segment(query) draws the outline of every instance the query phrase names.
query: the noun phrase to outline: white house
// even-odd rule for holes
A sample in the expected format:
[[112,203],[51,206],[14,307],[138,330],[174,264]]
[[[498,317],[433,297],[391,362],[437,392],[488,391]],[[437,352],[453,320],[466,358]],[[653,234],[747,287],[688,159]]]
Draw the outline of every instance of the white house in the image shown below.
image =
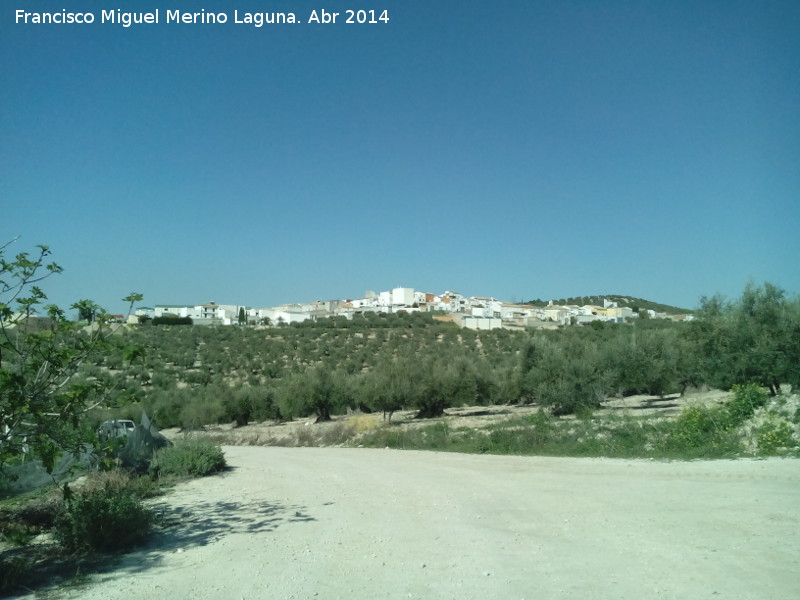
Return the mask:
[[153,314],[154,318],[168,316],[197,318],[198,316],[194,306],[188,305],[176,305],[172,304],[170,305],[156,305],[153,310]]
[[467,312],[470,303],[469,303],[467,299],[458,292],[450,291],[445,291],[442,295],[440,304],[444,307],[443,309],[449,312]]
[[506,321],[510,321],[521,322],[529,318],[537,315],[537,310],[533,307],[529,305],[521,305],[509,303],[499,303],[499,317]]
[[156,305],[153,310],[153,317],[160,317],[168,316],[181,317],[189,317],[199,324],[217,324],[230,325],[238,319],[238,306],[230,305],[218,305],[212,301],[201,305]]
[[356,310],[368,307],[373,307],[377,305],[377,300],[374,294],[371,296],[367,296],[363,298],[353,299],[348,301],[351,307]]
[[199,312],[199,318],[209,323],[217,323],[225,325],[229,325],[238,322],[238,317],[239,309],[244,307],[233,305],[219,305],[212,301],[196,307]]
[[413,288],[403,288],[399,287],[393,289],[391,293],[391,302],[392,306],[402,306],[411,307],[414,303],[414,292]]
[[542,310],[546,320],[555,322],[564,325],[570,324],[570,312],[568,307],[550,304]]

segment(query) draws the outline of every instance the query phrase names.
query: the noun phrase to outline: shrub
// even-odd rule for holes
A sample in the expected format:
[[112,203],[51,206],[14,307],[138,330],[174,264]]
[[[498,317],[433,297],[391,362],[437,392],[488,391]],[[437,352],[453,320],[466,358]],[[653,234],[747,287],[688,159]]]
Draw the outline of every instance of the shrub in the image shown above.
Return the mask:
[[150,466],[151,473],[160,477],[166,476],[191,477],[201,477],[221,471],[226,465],[224,454],[219,446],[209,441],[201,439],[186,439],[170,447],[164,448],[156,452]]
[[756,384],[751,383],[746,385],[735,385],[732,389],[732,399],[724,406],[725,424],[726,427],[736,427],[740,425],[754,414],[757,409],[763,407],[769,398],[767,392]]
[[731,418],[725,406],[708,408],[699,406],[694,406],[686,409],[675,421],[661,423],[654,443],[669,455],[673,455],[684,459],[735,456],[742,451],[741,438],[735,428],[731,426]]
[[159,495],[162,492],[157,483],[147,476],[133,476],[130,472],[119,468],[106,471],[100,471],[90,474],[87,478],[80,492],[87,492],[102,489],[123,492],[127,491],[135,496],[143,499]]
[[768,455],[772,455],[779,454],[781,450],[787,451],[793,444],[793,431],[789,423],[782,421],[768,421],[759,427],[756,433],[758,448],[761,454]]
[[673,442],[679,446],[685,446],[696,448],[708,445],[711,439],[718,428],[716,416],[717,410],[696,406],[692,406],[683,411],[675,422],[672,434]]
[[191,317],[181,317],[170,315],[164,315],[166,316],[156,317],[151,320],[152,325],[192,325],[193,321]]
[[125,550],[143,541],[149,534],[153,519],[153,513],[142,504],[141,498],[130,489],[110,485],[102,488],[86,490],[73,495],[66,493],[64,502],[54,524],[54,537],[68,552],[81,552],[90,551],[109,552]]

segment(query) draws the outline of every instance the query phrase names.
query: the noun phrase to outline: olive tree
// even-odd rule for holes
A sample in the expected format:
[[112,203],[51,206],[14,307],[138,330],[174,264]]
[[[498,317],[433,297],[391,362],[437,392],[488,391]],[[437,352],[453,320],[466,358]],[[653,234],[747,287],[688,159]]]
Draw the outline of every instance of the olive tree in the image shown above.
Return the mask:
[[800,332],[800,299],[788,297],[782,289],[769,283],[760,286],[748,284],[739,299],[729,302],[719,297],[703,298],[697,319],[691,323],[689,338],[696,346],[702,369],[710,383],[725,388],[738,384],[757,383],[768,388],[773,395],[781,392],[781,383],[797,384],[800,380],[800,345],[798,339]]

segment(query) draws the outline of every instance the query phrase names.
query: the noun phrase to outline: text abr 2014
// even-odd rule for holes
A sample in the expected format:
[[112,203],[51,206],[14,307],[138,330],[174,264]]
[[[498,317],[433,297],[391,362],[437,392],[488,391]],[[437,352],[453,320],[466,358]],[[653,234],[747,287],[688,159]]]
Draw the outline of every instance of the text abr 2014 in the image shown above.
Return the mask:
[[231,20],[227,12],[211,12],[204,9],[192,12],[177,10],[162,9],[146,12],[126,12],[118,9],[101,10],[97,19],[94,12],[70,12],[65,9],[55,12],[29,12],[19,8],[15,13],[15,22],[19,24],[79,24],[108,23],[129,27],[133,25],[152,24],[222,24],[230,22],[237,24],[246,24],[258,27],[274,24],[293,24],[297,23],[324,24],[387,24],[390,19],[388,10],[345,10],[341,12],[331,12],[324,9],[314,9],[304,21],[294,12],[241,12],[235,9]]

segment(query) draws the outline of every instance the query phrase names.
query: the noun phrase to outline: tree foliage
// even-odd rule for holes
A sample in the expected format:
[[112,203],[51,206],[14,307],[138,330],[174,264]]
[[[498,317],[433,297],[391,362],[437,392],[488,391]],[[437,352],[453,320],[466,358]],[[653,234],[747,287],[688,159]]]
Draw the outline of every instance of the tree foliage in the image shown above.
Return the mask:
[[[54,262],[48,262],[50,251],[47,246],[38,246],[35,253],[22,252],[11,258],[5,258],[10,243],[0,247],[0,467],[28,452],[41,459],[48,470],[53,468],[55,460],[63,449],[78,450],[82,441],[79,434],[80,416],[107,398],[111,382],[99,377],[94,379],[75,377],[78,371],[108,348],[108,314],[92,302],[84,300],[72,305],[80,311],[90,311],[93,324],[88,330],[67,319],[63,310],[53,304],[45,305],[47,297],[38,284],[49,276],[62,272],[62,268]],[[124,299],[131,304],[142,299],[141,295],[133,293]]]
[[[322,421],[351,409],[381,412],[387,419],[398,410],[415,410],[419,417],[435,417],[450,407],[473,404],[536,403],[556,414],[589,412],[610,397],[639,394],[661,397],[704,384],[725,389],[751,381],[768,387],[797,381],[800,339],[798,302],[769,285],[745,289],[742,298],[731,302],[718,298],[707,300],[692,323],[658,319],[635,320],[631,323],[606,323],[601,327],[566,327],[551,331],[472,331],[434,320],[426,313],[357,316],[353,319],[331,318],[270,328],[228,327],[137,327],[125,333],[111,351],[92,354],[80,369],[87,380],[113,386],[118,400],[147,410],[159,427],[195,427],[233,421],[240,425],[256,420],[316,417]],[[136,347],[133,369],[119,368],[126,360],[118,349]]]
[[176,315],[164,315],[162,316],[153,318],[151,321],[153,325],[192,325],[193,321],[191,317],[180,317]]
[[741,297],[729,302],[718,296],[702,299],[698,320],[692,323],[689,335],[697,349],[696,353],[706,379],[713,385],[727,389],[736,384],[758,383],[768,388],[773,395],[780,392],[782,383],[788,383],[796,387],[800,382],[800,301],[788,298],[783,290],[770,283],[758,286],[751,283],[747,285]]

